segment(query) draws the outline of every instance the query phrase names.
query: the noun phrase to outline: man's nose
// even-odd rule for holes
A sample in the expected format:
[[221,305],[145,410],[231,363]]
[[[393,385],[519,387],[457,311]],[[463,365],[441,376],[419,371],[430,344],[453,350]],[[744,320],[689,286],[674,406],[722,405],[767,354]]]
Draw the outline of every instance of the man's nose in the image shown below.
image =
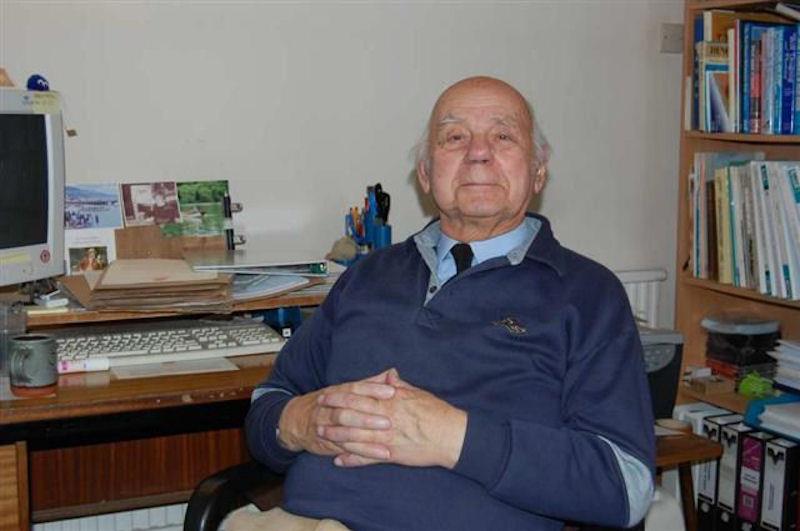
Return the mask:
[[471,138],[467,155],[469,162],[476,163],[488,163],[492,157],[492,153],[491,146],[486,137],[482,135],[476,135]]

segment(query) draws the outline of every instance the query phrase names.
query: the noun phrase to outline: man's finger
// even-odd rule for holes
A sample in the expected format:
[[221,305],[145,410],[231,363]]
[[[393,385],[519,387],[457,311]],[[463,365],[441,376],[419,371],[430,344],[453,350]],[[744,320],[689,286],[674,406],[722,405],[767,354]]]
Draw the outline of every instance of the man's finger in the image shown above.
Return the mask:
[[377,462],[382,461],[387,461],[390,457],[390,451],[386,446],[378,444],[360,443],[344,443],[340,445],[344,452]]
[[[360,428],[372,430],[385,430],[391,428],[391,423],[388,417],[377,415],[366,414],[355,410],[336,408],[331,411],[330,417],[331,421],[329,424],[345,427],[354,428]],[[323,425],[329,425],[325,423],[320,423]]]
[[373,376],[366,378],[360,381],[368,382],[377,383],[387,383],[388,375],[392,369],[387,370]]
[[352,393],[338,392],[325,392],[318,397],[318,404],[328,407],[352,409],[364,413],[377,414],[382,411],[378,400],[374,398]]
[[363,457],[355,454],[345,453],[337,456],[334,460],[334,465],[342,467],[357,467],[369,465],[384,462],[377,460]]
[[317,426],[317,433],[318,437],[336,443],[347,443],[351,442],[362,443],[380,443],[387,442],[390,437],[388,430],[381,430],[357,428],[342,426]]
[[384,383],[380,383],[363,381],[358,381],[331,389],[332,390],[342,390],[346,392],[351,392],[359,395],[366,396],[378,399],[384,399],[393,398],[396,389],[392,386]]

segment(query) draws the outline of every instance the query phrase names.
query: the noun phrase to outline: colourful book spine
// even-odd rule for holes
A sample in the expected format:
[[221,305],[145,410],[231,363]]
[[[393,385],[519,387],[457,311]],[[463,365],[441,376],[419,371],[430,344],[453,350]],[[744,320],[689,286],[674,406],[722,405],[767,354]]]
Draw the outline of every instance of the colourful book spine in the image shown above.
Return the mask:
[[759,523],[763,478],[763,473],[766,444],[774,436],[761,432],[752,432],[744,435],[741,440],[739,482],[737,513],[740,522],[739,529],[752,529]]
[[797,36],[798,38],[797,26],[788,26],[784,29],[783,48],[782,91],[781,120],[781,134],[792,134],[794,130],[796,107],[796,96],[797,44]]

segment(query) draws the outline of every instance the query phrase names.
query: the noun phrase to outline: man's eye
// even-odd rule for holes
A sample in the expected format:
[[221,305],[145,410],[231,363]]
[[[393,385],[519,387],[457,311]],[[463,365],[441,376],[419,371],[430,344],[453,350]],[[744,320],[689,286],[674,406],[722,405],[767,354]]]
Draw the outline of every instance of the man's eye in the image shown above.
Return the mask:
[[451,143],[455,142],[459,142],[463,140],[465,135],[457,133],[455,134],[451,134],[447,136],[447,141]]
[[497,138],[498,140],[503,141],[513,141],[513,136],[507,133],[498,133]]

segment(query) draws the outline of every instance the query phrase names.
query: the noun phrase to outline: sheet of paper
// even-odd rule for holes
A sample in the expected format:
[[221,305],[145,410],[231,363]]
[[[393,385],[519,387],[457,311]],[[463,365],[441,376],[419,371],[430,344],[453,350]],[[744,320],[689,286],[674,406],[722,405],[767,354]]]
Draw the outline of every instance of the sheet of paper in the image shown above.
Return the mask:
[[110,263],[116,259],[116,250],[114,228],[109,228],[95,229],[65,230],[65,249],[66,269],[69,274],[80,274],[89,271],[100,271],[106,268]]
[[675,430],[669,429],[655,424],[655,433],[656,437],[666,436],[683,435],[683,433]]

